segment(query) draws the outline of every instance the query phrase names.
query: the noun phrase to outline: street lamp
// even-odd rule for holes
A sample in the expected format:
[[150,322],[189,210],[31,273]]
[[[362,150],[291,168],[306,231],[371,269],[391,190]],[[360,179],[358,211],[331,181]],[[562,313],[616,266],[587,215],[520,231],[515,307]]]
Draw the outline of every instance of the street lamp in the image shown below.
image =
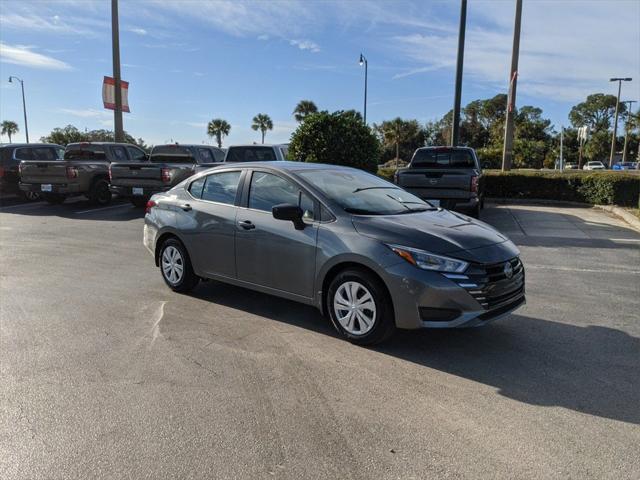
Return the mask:
[[26,104],[25,99],[24,88],[24,84],[23,80],[19,78],[14,76],[10,76],[9,79],[9,83],[13,83],[12,80],[16,80],[20,82],[21,86],[22,94],[23,109],[24,117],[24,122],[26,139],[26,143],[29,143],[29,138],[27,120]]
[[618,81],[618,92],[615,113],[613,133],[612,138],[610,155],[609,164],[609,168],[611,168],[613,163],[613,159],[615,152],[616,142],[617,128],[619,109],[621,89],[621,84],[623,81],[626,82],[632,81],[632,78],[622,78],[618,77],[616,78],[610,78],[610,82]]
[[364,120],[365,126],[367,123],[366,119],[367,113],[367,93],[368,71],[368,63],[366,57],[365,58],[361,52],[359,60],[360,67],[364,65],[365,69],[365,73],[364,96]]

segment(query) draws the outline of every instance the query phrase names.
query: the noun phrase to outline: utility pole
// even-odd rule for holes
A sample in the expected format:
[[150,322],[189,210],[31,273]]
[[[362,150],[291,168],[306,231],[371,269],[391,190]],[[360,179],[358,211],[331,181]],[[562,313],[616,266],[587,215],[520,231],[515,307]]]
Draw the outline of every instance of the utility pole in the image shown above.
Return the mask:
[[21,86],[22,96],[23,108],[24,120],[25,132],[26,142],[28,145],[29,141],[29,138],[27,120],[27,115],[25,98],[24,87],[24,82],[23,80],[19,78],[14,76],[10,76],[8,81],[12,84],[13,79],[14,79],[20,82]]
[[564,128],[565,127],[561,127],[560,138],[560,157],[559,164],[561,173],[564,169],[563,147]]
[[365,126],[367,123],[367,96],[368,74],[368,62],[366,58],[361,52],[359,62],[360,66],[364,65],[365,71],[364,94],[364,102],[363,119]]
[[627,104],[627,120],[625,124],[625,137],[623,151],[623,157],[622,161],[625,162],[627,161],[627,150],[629,131],[629,122],[633,103],[636,103],[636,101],[625,101],[621,103]]
[[459,142],[459,130],[461,106],[461,94],[463,73],[464,51],[466,24],[467,0],[461,0],[461,4],[457,60],[454,102],[451,141],[451,146],[457,146]]
[[115,101],[114,118],[114,137],[116,142],[124,142],[123,118],[122,113],[122,99],[121,84],[120,61],[119,38],[118,7],[118,0],[111,0],[112,26],[112,39],[113,61],[113,69]]
[[510,76],[510,80],[506,119],[504,144],[502,170],[507,171],[511,169],[513,153],[514,119],[516,99],[516,93],[518,70],[519,50],[521,26],[522,6],[522,0],[516,0],[516,6],[514,32]]
[[613,158],[615,154],[616,145],[617,137],[617,129],[619,110],[621,90],[621,85],[623,81],[631,81],[633,78],[611,78],[610,82],[618,81],[618,90],[614,121],[614,122],[609,162],[609,168],[611,168],[613,163]]

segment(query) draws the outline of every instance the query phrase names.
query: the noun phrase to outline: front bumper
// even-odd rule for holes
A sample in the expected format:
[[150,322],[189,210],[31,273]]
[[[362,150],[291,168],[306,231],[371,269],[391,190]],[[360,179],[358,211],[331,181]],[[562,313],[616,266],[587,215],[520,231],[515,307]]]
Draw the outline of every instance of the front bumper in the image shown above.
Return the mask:
[[[491,275],[479,273],[507,263],[503,262],[490,266],[473,266],[468,274],[452,275],[450,279],[441,273],[421,270],[405,262],[387,268],[385,282],[393,299],[396,323],[397,327],[405,329],[432,328],[458,328],[480,326],[503,317],[526,303],[524,279],[524,269],[518,259],[509,260],[518,263],[520,270],[510,279],[491,280]],[[494,279],[499,277],[499,274],[492,274]]]
[[[26,183],[20,182],[19,186],[20,190],[27,192],[47,193],[65,195],[77,195],[82,193],[79,185],[75,184],[68,184],[54,183],[50,184],[44,183]],[[42,185],[51,185],[51,190],[43,191],[42,189]]]
[[[148,198],[157,193],[161,193],[169,190],[172,187],[140,187],[122,186],[118,186],[110,185],[110,191],[114,194],[116,194],[121,197],[128,198],[133,197]],[[142,194],[133,194],[133,188],[142,188]]]

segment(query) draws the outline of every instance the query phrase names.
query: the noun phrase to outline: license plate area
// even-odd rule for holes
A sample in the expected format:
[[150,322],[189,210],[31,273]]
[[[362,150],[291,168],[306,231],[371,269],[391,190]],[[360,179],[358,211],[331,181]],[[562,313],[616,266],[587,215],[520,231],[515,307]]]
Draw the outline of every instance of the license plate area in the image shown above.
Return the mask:
[[132,190],[132,194],[136,196],[141,196],[145,193],[144,192],[143,188],[137,187],[133,187]]
[[52,185],[50,184],[41,184],[41,191],[44,192],[52,192]]

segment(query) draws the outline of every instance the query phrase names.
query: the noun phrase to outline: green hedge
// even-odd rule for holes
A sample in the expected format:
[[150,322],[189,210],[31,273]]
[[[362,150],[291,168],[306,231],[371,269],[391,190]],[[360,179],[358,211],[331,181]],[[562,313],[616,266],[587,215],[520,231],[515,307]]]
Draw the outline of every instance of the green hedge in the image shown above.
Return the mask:
[[486,171],[485,193],[487,197],[502,198],[524,198],[558,200],[582,202],[594,204],[612,204],[622,206],[635,206],[639,204],[640,190],[640,175],[634,173],[610,172],[566,172],[514,171],[508,172]]

